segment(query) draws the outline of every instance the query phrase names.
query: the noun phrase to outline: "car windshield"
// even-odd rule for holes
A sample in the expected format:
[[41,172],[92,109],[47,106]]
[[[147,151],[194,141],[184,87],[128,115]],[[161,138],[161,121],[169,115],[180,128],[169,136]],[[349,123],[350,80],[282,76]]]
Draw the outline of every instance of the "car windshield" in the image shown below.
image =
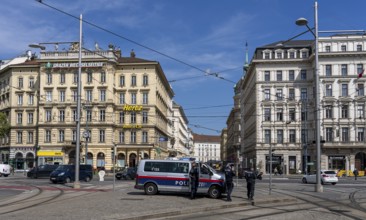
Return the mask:
[[69,166],[61,165],[59,166],[58,166],[56,170],[67,170]]
[[336,174],[336,172],[334,171],[324,171],[325,174]]

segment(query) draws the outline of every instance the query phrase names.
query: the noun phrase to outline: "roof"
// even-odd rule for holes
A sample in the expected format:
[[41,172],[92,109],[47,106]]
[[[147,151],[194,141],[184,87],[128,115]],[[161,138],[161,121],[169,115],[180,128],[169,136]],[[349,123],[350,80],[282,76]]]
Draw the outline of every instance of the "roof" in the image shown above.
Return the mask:
[[197,134],[193,133],[193,141],[196,142],[214,143],[221,143],[221,138],[220,136],[206,135]]
[[311,46],[314,41],[315,40],[282,40],[284,41],[279,41],[269,44],[259,47],[256,49],[274,48],[289,47],[287,48],[296,47],[307,47]]
[[119,57],[117,61],[119,62],[117,63],[149,63],[153,62],[155,63],[158,61],[152,61],[139,58],[133,57]]

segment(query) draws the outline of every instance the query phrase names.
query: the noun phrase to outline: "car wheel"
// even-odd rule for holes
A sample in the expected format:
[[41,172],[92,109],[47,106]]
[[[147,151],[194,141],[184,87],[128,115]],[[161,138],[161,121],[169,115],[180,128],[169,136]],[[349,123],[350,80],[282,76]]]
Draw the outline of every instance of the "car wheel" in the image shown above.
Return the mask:
[[33,173],[32,178],[37,179],[37,175],[35,173],[34,175]]
[[306,184],[307,182],[306,178],[303,178],[302,181],[302,183]]
[[56,184],[58,182],[56,181],[50,181],[54,184]]
[[219,187],[215,186],[211,186],[208,193],[210,197],[214,199],[218,199],[221,195],[221,191],[220,191]]
[[0,178],[2,176],[1,172],[0,174]]
[[121,180],[121,177],[115,177],[119,180]]
[[92,177],[88,176],[85,178],[85,182],[90,182],[91,180],[91,178]]
[[65,183],[70,183],[71,182],[71,178],[70,177],[66,177],[65,179]]
[[149,183],[145,185],[145,194],[149,195],[153,195],[157,194],[158,190],[156,185],[153,183]]
[[336,183],[332,183],[332,185],[336,185]]

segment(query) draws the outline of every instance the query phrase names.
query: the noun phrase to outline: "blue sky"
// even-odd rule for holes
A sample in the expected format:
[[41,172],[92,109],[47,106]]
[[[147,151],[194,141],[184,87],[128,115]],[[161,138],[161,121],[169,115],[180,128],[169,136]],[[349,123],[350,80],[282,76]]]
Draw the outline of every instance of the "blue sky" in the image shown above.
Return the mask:
[[[242,69],[245,59],[245,43],[248,42],[250,60],[256,47],[262,46],[276,41],[288,39],[304,31],[304,27],[295,26],[295,20],[300,17],[306,17],[312,27],[314,14],[314,0],[309,0],[144,0],[43,0],[44,3],[78,17],[82,13],[85,20],[130,40],[122,39],[86,24],[83,25],[84,47],[92,49],[96,41],[105,50],[110,43],[121,48],[123,56],[128,56],[132,48],[138,58],[159,61],[176,95],[174,100],[184,108],[191,127],[195,133],[217,135],[226,125],[226,121],[233,104],[234,84],[243,74]],[[79,22],[72,18],[34,0],[1,0],[0,15],[0,60],[13,58],[26,52],[30,43],[79,41]],[[319,0],[319,30],[333,30],[366,29],[365,14],[366,0]],[[217,73],[226,80],[206,75],[198,69],[211,73]],[[183,62],[177,61],[145,48],[146,46]],[[312,39],[312,35],[306,34],[299,39]],[[137,42],[145,47],[130,42]]]

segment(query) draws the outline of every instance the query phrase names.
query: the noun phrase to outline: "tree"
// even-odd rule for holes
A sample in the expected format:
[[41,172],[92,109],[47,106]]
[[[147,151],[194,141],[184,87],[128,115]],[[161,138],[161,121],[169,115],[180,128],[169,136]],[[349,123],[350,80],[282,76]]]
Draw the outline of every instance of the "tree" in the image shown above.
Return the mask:
[[8,121],[6,114],[2,112],[0,112],[0,138],[5,137],[10,131],[10,123]]

